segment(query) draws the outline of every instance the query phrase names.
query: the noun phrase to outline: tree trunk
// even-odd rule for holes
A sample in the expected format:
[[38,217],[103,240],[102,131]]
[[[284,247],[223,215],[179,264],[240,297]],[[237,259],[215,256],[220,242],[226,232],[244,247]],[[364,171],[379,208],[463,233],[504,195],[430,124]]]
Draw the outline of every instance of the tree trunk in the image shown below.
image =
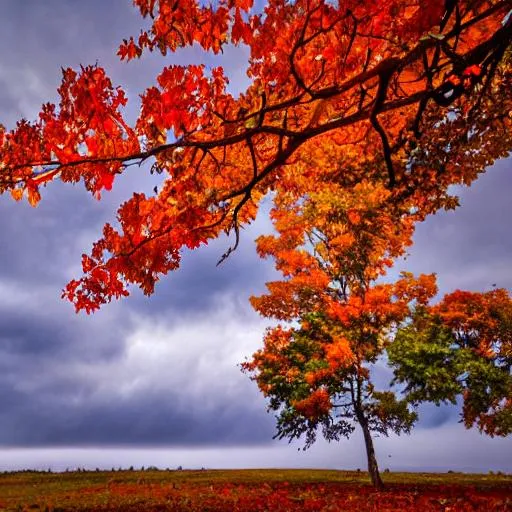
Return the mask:
[[363,432],[367,456],[368,466],[368,470],[373,486],[378,489],[382,489],[384,486],[380,476],[379,470],[374,448],[373,441],[368,425],[368,423],[363,411],[358,411],[356,415]]

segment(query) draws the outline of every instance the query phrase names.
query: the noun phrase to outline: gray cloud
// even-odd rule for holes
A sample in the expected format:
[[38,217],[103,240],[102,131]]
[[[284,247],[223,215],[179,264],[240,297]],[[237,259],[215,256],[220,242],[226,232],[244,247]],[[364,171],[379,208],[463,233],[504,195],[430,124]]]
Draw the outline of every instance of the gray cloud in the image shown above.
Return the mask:
[[396,266],[400,269],[407,269],[417,273],[437,273],[441,292],[445,293],[458,288],[480,291],[489,290],[494,283],[499,287],[512,289],[512,238],[511,233],[512,203],[510,199],[510,188],[512,184],[512,158],[507,158],[497,162],[469,188],[456,188],[461,205],[456,211],[440,212],[425,221],[422,225],[418,226],[409,258]]
[[[270,230],[264,214],[244,233],[239,250],[218,268],[214,265],[230,243],[225,238],[193,253],[185,252],[181,271],[162,279],[154,296],[148,299],[135,290],[128,300],[110,305],[91,317],[75,315],[71,306],[59,300],[60,290],[69,278],[80,276],[80,257],[100,234],[103,223],[114,218],[116,207],[134,191],[150,191],[159,178],[148,178],[147,169],[131,169],[116,180],[114,190],[98,202],[84,192],[83,187],[53,184],[44,191],[43,200],[37,209],[0,197],[0,446],[30,446],[33,459],[39,461],[37,447],[52,446],[129,445],[133,447],[163,445],[174,446],[182,460],[201,461],[201,457],[190,448],[200,447],[205,465],[227,465],[223,458],[228,456],[232,466],[277,465],[361,466],[361,445],[342,443],[333,461],[332,448],[322,443],[308,455],[296,455],[296,445],[270,444],[274,419],[265,413],[265,401],[256,388],[235,366],[258,348],[266,322],[258,318],[246,302],[249,295],[262,293],[264,281],[274,278],[271,262],[260,261],[251,242],[260,232]],[[224,56],[206,59],[196,48],[165,60],[155,54],[133,64],[119,63],[113,53],[123,37],[139,32],[140,20],[130,1],[3,0],[0,4],[0,43],[4,49],[0,65],[0,107],[4,124],[10,126],[21,116],[34,117],[41,102],[55,99],[62,66],[100,62],[117,83],[126,84],[132,104],[128,114],[133,117],[137,110],[137,94],[169,63],[206,60],[210,66],[223,62],[236,92],[246,80],[240,57],[246,50],[229,49]],[[462,209],[434,216],[418,229],[411,256],[402,267],[423,272],[437,271],[444,292],[456,287],[487,289],[493,282],[511,287],[510,261],[511,247],[508,220],[512,215],[508,197],[510,160],[499,163],[462,196]],[[462,441],[457,452],[458,433],[482,448],[475,452],[492,454],[482,465],[501,460],[489,443],[455,425],[458,412],[452,408],[426,407],[422,408],[420,427],[409,441],[382,441],[385,450],[392,446],[394,460],[404,465],[412,445],[433,442],[451,446],[461,465],[476,466],[474,458],[465,458]],[[432,464],[428,448],[423,447],[414,454],[418,466]],[[258,446],[259,452],[244,448],[216,452],[211,446]],[[443,464],[442,451],[436,458],[439,465]]]
[[10,391],[6,394],[10,399],[2,404],[7,411],[1,414],[2,428],[0,436],[0,445],[17,446],[78,446],[119,445],[160,446],[249,445],[268,443],[273,431],[271,418],[262,416],[260,408],[247,406],[243,403],[219,403],[207,408],[202,407],[200,402],[196,404],[184,403],[185,399],[172,390],[166,393],[133,396],[121,402],[118,398],[106,399],[96,402],[85,396],[82,403],[76,400],[77,392],[83,391],[73,383],[72,392],[59,397],[58,390],[50,390],[50,394],[37,393],[36,397]]
[[106,315],[87,317],[71,317],[64,305],[52,306],[52,317],[34,313],[28,323],[26,308],[8,308],[0,313],[0,445],[9,446],[116,444],[148,445],[252,444],[270,440],[273,430],[271,418],[264,413],[264,401],[252,384],[235,365],[256,347],[262,327],[259,322],[241,323],[247,313],[241,304],[234,303],[223,297],[220,311],[199,310],[193,315],[163,319],[145,312],[130,313],[130,308]]

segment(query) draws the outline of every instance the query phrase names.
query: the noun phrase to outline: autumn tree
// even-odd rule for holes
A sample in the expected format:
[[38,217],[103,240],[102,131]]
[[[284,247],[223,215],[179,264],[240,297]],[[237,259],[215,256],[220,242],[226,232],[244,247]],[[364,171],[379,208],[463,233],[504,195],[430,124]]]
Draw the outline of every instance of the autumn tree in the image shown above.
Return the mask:
[[160,277],[179,266],[182,248],[196,248],[227,231],[236,237],[226,256],[238,245],[239,228],[255,219],[261,198],[290,186],[289,173],[299,181],[327,175],[344,190],[369,185],[390,194],[390,200],[410,201],[425,215],[439,208],[456,205],[446,191],[452,184],[469,184],[495,159],[506,156],[511,147],[511,55],[512,23],[510,0],[361,1],[357,0],[269,0],[253,7],[253,0],[216,0],[210,4],[197,0],[133,0],[142,15],[150,21],[150,28],[122,42],[118,53],[121,59],[141,58],[146,51],[172,52],[196,44],[208,52],[219,53],[228,45],[246,45],[251,53],[246,71],[252,81],[246,91],[235,97],[229,91],[223,69],[194,65],[165,67],[141,95],[140,115],[132,126],[122,116],[128,99],[122,88],[113,84],[104,69],[96,65],[64,70],[59,105],[45,104],[34,123],[22,119],[13,129],[0,128],[0,192],[10,192],[17,201],[26,196],[33,206],[40,200],[41,187],[56,179],[72,183],[81,181],[96,196],[114,186],[116,176],[135,164],[150,163],[152,169],[165,175],[163,184],[153,197],[137,193],[119,208],[116,223],[105,225],[102,236],[82,260],[84,276],[69,282],[63,293],[80,310],[93,311],[113,299],[127,295],[129,285],[137,285],[149,295]]
[[509,293],[502,288],[482,293],[456,291],[444,297],[442,301],[434,307],[417,311],[413,322],[399,330],[392,345],[388,349],[389,360],[394,370],[395,380],[405,385],[406,399],[411,403],[429,401],[438,404],[445,402],[456,404],[458,399],[462,400],[462,421],[468,429],[475,424],[480,431],[490,435],[506,436],[512,433],[512,300]]
[[267,331],[263,346],[241,367],[250,374],[269,401],[270,409],[277,411],[277,437],[293,439],[305,436],[305,448],[314,443],[319,427],[328,441],[351,436],[357,424],[362,429],[371,479],[376,488],[382,485],[373,443],[373,435],[409,432],[417,416],[407,400],[401,399],[389,388],[378,390],[373,381],[372,369],[391,342],[394,330],[413,316],[417,307],[425,307],[436,291],[435,276],[423,275],[418,277],[405,273],[394,283],[376,282],[411,242],[414,224],[419,216],[408,203],[389,202],[392,193],[383,186],[362,182],[349,191],[329,180],[315,183],[306,199],[297,184],[294,191],[276,195],[272,216],[277,235],[259,237],[257,244],[259,255],[273,257],[284,279],[267,283],[268,294],[251,299],[254,308],[266,317],[276,319],[281,323]]
[[[269,401],[269,408],[277,412],[277,437],[292,439],[305,436],[305,448],[313,444],[319,431],[329,441],[351,436],[357,424],[362,429],[372,484],[382,487],[372,436],[381,434],[409,432],[416,418],[415,407],[425,401],[455,403],[460,395],[463,399],[462,417],[467,429],[475,424],[488,435],[508,435],[512,428],[512,301],[507,291],[501,289],[486,293],[456,292],[445,296],[436,306],[429,304],[437,292],[434,275],[414,276],[405,272],[393,283],[382,281],[388,269],[410,244],[415,224],[423,218],[424,212],[410,198],[401,202],[383,186],[362,182],[349,191],[324,176],[321,181],[296,182],[291,175],[286,192],[276,194],[271,214],[277,234],[258,238],[257,246],[260,256],[273,258],[282,280],[267,283],[268,293],[251,299],[254,308],[265,317],[277,320],[279,324],[267,330],[263,347],[242,365]],[[382,363],[385,353],[393,370],[395,388],[388,386],[378,391],[373,381],[372,368]]]

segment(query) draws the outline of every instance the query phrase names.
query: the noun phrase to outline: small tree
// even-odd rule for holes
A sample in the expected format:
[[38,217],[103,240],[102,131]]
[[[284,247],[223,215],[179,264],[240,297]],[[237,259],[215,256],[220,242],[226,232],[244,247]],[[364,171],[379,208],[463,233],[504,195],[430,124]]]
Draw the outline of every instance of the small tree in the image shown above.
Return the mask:
[[398,330],[393,343],[388,349],[389,361],[394,370],[395,381],[405,384],[406,399],[410,402],[430,401],[438,404],[445,402],[457,403],[457,398],[462,398],[462,420],[467,428],[476,425],[480,431],[490,435],[506,436],[512,432],[512,301],[509,293],[502,288],[483,293],[457,291],[448,295],[435,307],[418,311],[412,323]]
[[[414,276],[404,272],[394,284],[378,281],[411,242],[415,222],[423,218],[425,205],[416,205],[412,197],[400,200],[384,187],[362,181],[350,191],[330,181],[302,182],[298,180],[273,198],[276,206],[271,213],[277,234],[258,238],[259,255],[273,257],[284,279],[267,284],[269,294],[251,298],[253,306],[264,316],[282,322],[266,332],[263,347],[242,365],[269,399],[269,408],[278,412],[276,437],[294,439],[305,435],[305,448],[314,443],[319,427],[328,441],[350,436],[358,424],[362,428],[372,484],[382,486],[372,438],[375,434],[408,433],[417,417],[413,408],[423,401],[455,401],[459,395],[464,398],[463,417],[466,427],[476,424],[482,432],[492,435],[508,435],[512,430],[512,300],[506,290],[478,293],[457,291],[444,297],[437,306],[428,305],[436,293],[435,275]],[[394,371],[394,382],[402,384],[403,399],[399,399],[390,387],[377,391],[373,382],[371,368],[385,352]]]
[[372,436],[378,434],[409,432],[416,418],[407,401],[398,399],[391,390],[377,391],[372,381],[371,368],[391,342],[393,330],[413,315],[415,307],[424,306],[436,292],[435,277],[423,275],[417,278],[405,273],[394,283],[377,284],[377,279],[410,242],[415,215],[409,204],[389,203],[389,191],[366,183],[356,186],[352,194],[339,189],[331,183],[315,183],[315,192],[306,196],[287,194],[275,198],[279,206],[271,212],[278,235],[258,239],[258,250],[262,256],[273,256],[285,279],[267,284],[269,294],[252,299],[253,306],[264,316],[287,322],[267,331],[263,348],[254,354],[252,360],[242,364],[270,400],[270,408],[278,412],[277,437],[293,439],[305,435],[307,448],[315,441],[318,426],[327,440],[336,440],[353,432],[356,424],[362,428],[372,484],[382,487]]

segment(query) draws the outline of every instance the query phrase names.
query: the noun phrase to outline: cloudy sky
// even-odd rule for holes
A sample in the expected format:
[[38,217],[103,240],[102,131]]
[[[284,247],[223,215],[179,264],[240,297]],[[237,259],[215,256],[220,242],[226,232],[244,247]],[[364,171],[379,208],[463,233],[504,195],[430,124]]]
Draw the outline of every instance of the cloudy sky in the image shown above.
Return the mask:
[[[118,205],[134,191],[150,191],[154,185],[146,170],[132,168],[99,203],[78,186],[51,184],[37,209],[0,196],[0,469],[25,468],[107,467],[153,465],[165,467],[316,467],[347,468],[366,467],[361,436],[331,446],[321,441],[306,453],[297,449],[301,444],[272,441],[274,421],[256,387],[236,366],[258,348],[266,324],[248,307],[248,296],[260,293],[273,274],[271,263],[258,260],[252,240],[269,226],[263,214],[244,234],[241,248],[221,268],[214,265],[229,243],[221,239],[205,249],[184,256],[182,269],[162,281],[149,299],[136,292],[124,302],[112,304],[93,316],[76,315],[71,305],[60,300],[60,291],[68,280],[80,274],[80,256],[97,237],[104,222],[111,219]],[[142,62],[120,63],[114,53],[122,38],[139,32],[142,21],[129,0],[44,0],[0,0],[0,121],[9,128],[22,116],[32,119],[43,101],[54,100],[62,67],[99,62],[117,84],[122,84],[136,109],[137,95],[170,62],[203,62],[225,65],[234,92],[246,83],[244,68],[245,49],[232,49],[214,60],[193,49],[172,57],[148,56]],[[460,288],[486,291],[493,283],[512,288],[510,221],[512,217],[510,160],[503,160],[490,169],[471,189],[461,191],[462,206],[458,211],[436,215],[419,227],[410,256],[399,268],[419,272],[437,272],[442,292]],[[512,471],[512,439],[488,439],[461,426],[454,408],[424,407],[418,427],[410,437],[377,439],[376,448],[383,468],[487,471],[491,469]]]

